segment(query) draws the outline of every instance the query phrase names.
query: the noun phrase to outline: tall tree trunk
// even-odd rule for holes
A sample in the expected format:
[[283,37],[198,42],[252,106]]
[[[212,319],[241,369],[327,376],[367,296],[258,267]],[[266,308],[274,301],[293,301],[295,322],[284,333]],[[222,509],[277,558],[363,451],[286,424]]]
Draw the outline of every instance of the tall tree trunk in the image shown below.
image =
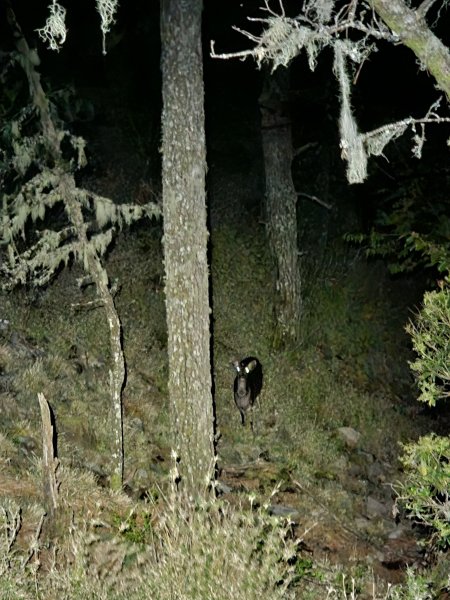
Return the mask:
[[205,195],[206,154],[204,124],[204,100],[201,34],[202,0],[161,0],[162,77],[163,81],[162,150],[162,174],[163,192],[165,285],[168,335],[169,377],[168,383],[174,448],[176,455],[176,478],[184,492],[191,498],[206,495],[214,470],[214,439],[211,371],[210,360],[210,317],[208,283],[206,207]]
[[286,111],[287,100],[289,88],[289,79],[287,69],[278,68],[273,75],[266,74],[263,91],[259,99],[262,122],[262,140],[264,159],[266,192],[265,197],[267,226],[270,248],[277,268],[277,296],[275,309],[277,321],[274,342],[275,347],[282,345],[287,341],[297,341],[299,334],[301,311],[301,289],[298,259],[297,224],[296,209],[297,197],[292,178],[291,168],[292,164],[292,144],[290,118]]

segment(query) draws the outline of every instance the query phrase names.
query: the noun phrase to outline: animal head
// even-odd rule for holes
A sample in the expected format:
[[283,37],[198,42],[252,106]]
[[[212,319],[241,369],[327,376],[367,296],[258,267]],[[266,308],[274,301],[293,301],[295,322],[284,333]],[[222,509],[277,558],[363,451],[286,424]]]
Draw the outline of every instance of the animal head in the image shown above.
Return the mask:
[[232,363],[234,367],[238,374],[244,376],[249,374],[253,370],[254,370],[258,363],[258,361],[256,358],[249,361],[251,362],[246,363],[247,358],[241,361],[236,360]]

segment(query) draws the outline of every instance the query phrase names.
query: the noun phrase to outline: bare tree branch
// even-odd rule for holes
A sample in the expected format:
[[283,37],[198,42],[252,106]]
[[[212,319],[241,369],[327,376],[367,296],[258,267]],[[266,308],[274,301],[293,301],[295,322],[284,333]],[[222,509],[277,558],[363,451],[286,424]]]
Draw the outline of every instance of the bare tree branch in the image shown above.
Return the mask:
[[255,50],[248,50],[231,53],[219,53],[219,54],[215,52],[215,41],[211,39],[210,46],[210,56],[213,58],[222,59],[239,58],[243,59],[243,58],[255,56]]
[[330,204],[321,199],[314,195],[312,195],[305,193],[301,192],[296,195],[301,196],[306,198],[317,203],[323,207],[329,210],[332,210],[333,206]]
[[[269,17],[247,17],[247,21],[260,23],[264,26],[260,36],[236,26],[231,27],[252,41],[256,46],[251,49],[237,52],[225,53],[216,53],[214,40],[210,41],[211,57],[221,59],[253,57],[259,65],[263,62],[274,61],[274,69],[280,64],[286,64],[305,48],[309,54],[312,48],[319,48],[331,44],[336,39],[352,30],[363,34],[363,41],[371,37],[378,40],[386,40],[396,44],[399,40],[397,34],[390,31],[383,21],[378,20],[374,12],[371,22],[365,23],[366,14],[357,15],[358,1],[353,0],[333,17],[331,24],[311,20],[307,14],[301,13],[294,18],[286,17],[282,3],[280,1],[280,14],[276,14],[268,5],[268,0],[264,0],[266,5],[260,9],[269,13]],[[274,60],[275,55],[278,59]]]
[[[269,8],[268,0],[264,0],[263,10],[271,16],[263,18],[249,18],[251,22],[258,21],[264,24],[264,30],[259,36],[237,27],[233,28],[248,38],[257,45],[253,49],[229,53],[215,53],[214,41],[211,41],[211,57],[222,59],[253,57],[259,64],[264,61],[274,61],[274,67],[288,62],[305,47],[328,45],[341,35],[353,30],[364,35],[363,42],[367,42],[368,38],[382,39],[395,43],[401,42],[415,53],[420,62],[422,68],[427,70],[435,79],[439,88],[445,92],[446,96],[450,99],[450,51],[432,31],[425,20],[425,15],[437,0],[424,0],[416,10],[409,8],[404,0],[370,0],[370,4],[374,11],[370,22],[366,11],[360,11],[357,0],[352,0],[333,17],[332,24],[328,25],[311,20],[308,14],[301,13],[294,19],[285,16],[283,5],[280,1],[280,14]],[[288,41],[295,49],[290,50],[292,55],[288,60],[284,53],[281,61],[274,60],[274,56],[283,54],[280,48]],[[284,33],[274,40],[268,34],[276,24],[284,22]],[[276,41],[280,47],[276,48]]]
[[403,0],[370,0],[370,4],[391,30],[397,34],[401,42],[415,53],[423,68],[429,71],[436,81],[439,88],[444,91],[448,99],[450,99],[450,51],[434,34],[428,26],[424,18],[425,13],[431,6],[434,0],[424,0],[417,11],[409,8]]
[[424,0],[417,9],[416,11],[420,16],[424,18],[429,9],[430,9],[435,2],[437,0]]
[[[356,66],[356,74],[352,78],[354,83],[364,62],[376,47],[376,41],[385,40],[395,44],[401,43],[413,50],[419,60],[422,70],[428,70],[441,90],[450,98],[450,51],[432,31],[425,20],[425,16],[436,0],[423,0],[418,9],[411,9],[404,0],[369,0],[365,2],[350,0],[338,9],[333,1],[320,12],[317,2],[307,0],[295,18],[286,17],[280,0],[280,15],[269,7],[269,0],[262,0],[264,4],[263,11],[269,15],[262,18],[249,17],[248,21],[261,23],[262,30],[256,34],[237,27],[233,28],[254,43],[253,49],[230,53],[217,54],[211,41],[211,57],[223,59],[252,57],[259,67],[264,63],[270,63],[273,72],[280,66],[286,66],[304,50],[311,70],[315,69],[318,55],[326,47],[333,47],[335,55],[334,72],[340,85],[341,105],[340,127],[342,158],[348,162],[347,176],[349,183],[360,183],[367,175],[367,160],[370,155],[381,156],[385,146],[409,129],[413,132],[413,155],[420,158],[425,140],[425,124],[450,122],[448,117],[441,117],[437,112],[440,100],[434,103],[424,117],[419,119],[410,117],[365,133],[361,133],[353,116],[351,106],[351,87],[350,74],[352,66]],[[368,4],[373,10],[368,10]]]

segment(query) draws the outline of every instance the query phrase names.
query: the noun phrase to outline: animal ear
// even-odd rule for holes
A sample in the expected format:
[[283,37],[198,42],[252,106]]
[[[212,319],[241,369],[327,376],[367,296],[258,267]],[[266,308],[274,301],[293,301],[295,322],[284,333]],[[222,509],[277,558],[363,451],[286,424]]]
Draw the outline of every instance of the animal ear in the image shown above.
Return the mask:
[[232,368],[236,370],[238,372],[240,372],[240,362],[237,360],[235,360],[231,362],[231,364]]
[[255,368],[257,363],[256,360],[252,360],[245,368],[245,372],[248,374]]

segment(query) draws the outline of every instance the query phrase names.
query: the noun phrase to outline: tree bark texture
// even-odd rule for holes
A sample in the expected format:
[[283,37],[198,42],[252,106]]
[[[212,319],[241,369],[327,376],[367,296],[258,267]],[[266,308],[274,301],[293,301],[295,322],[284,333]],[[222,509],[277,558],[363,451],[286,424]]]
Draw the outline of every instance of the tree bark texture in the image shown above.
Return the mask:
[[260,98],[260,105],[262,121],[262,139],[265,173],[265,199],[268,239],[277,270],[277,296],[275,309],[277,321],[274,343],[280,345],[289,340],[294,341],[298,339],[301,314],[301,287],[298,258],[297,216],[296,212],[297,196],[293,183],[291,170],[292,160],[292,143],[290,119],[285,110],[289,87],[288,70],[279,68],[273,75],[266,74],[264,88]]
[[57,478],[57,472],[59,465],[59,461],[56,455],[55,441],[55,433],[52,421],[50,407],[43,393],[38,393],[38,399],[41,413],[42,431],[42,450],[43,458],[42,462],[43,474],[44,503],[47,512],[50,518],[54,518],[58,507],[58,494],[59,484]]
[[214,471],[214,442],[212,389],[210,358],[210,320],[207,253],[206,198],[205,190],[206,156],[204,121],[204,98],[201,35],[202,0],[161,0],[161,17],[163,100],[162,131],[162,172],[163,194],[165,283],[168,336],[169,375],[168,383],[174,448],[176,459],[176,476],[182,490],[191,498],[207,495]]
[[450,51],[433,32],[428,26],[424,15],[418,10],[411,9],[403,0],[371,0],[370,4],[388,27],[398,35],[402,43],[412,50],[425,68],[433,75],[439,88],[445,92],[449,101],[450,99]]

